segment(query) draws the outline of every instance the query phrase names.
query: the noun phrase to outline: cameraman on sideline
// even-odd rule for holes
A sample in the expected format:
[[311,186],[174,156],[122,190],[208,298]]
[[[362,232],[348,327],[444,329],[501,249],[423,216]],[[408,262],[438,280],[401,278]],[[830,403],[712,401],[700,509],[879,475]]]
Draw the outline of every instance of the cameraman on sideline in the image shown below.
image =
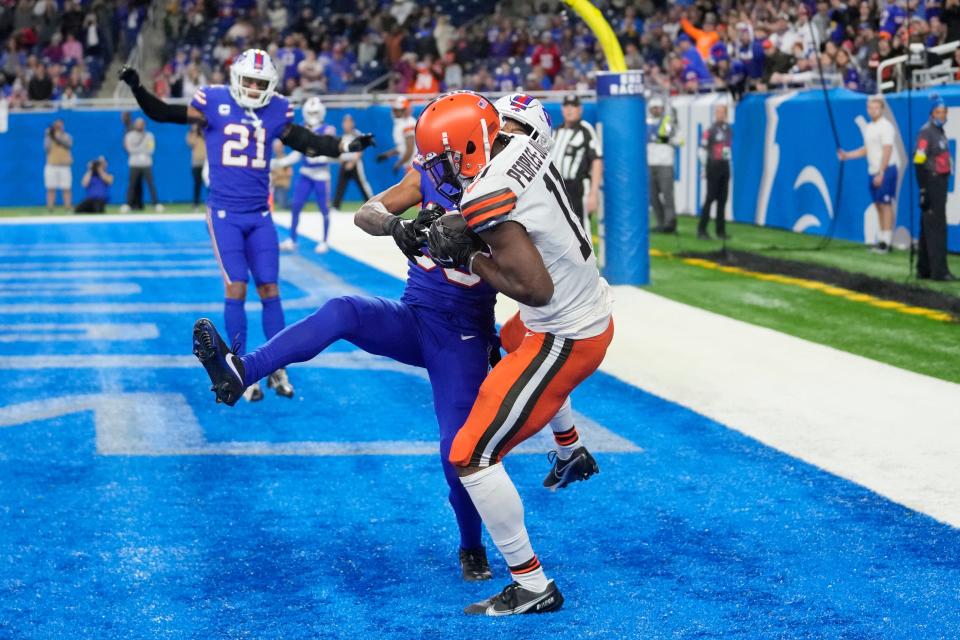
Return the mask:
[[56,190],[62,190],[64,206],[68,210],[72,208],[72,155],[71,150],[73,142],[72,137],[65,132],[63,119],[56,119],[46,131],[44,138],[44,149],[46,153],[46,164],[44,168],[44,182],[46,190],[47,211],[53,212],[56,200]]
[[107,162],[103,155],[96,159],[88,162],[86,171],[82,179],[82,185],[85,189],[85,198],[76,206],[75,213],[104,213],[109,196],[109,189],[114,181],[114,176],[107,171]]

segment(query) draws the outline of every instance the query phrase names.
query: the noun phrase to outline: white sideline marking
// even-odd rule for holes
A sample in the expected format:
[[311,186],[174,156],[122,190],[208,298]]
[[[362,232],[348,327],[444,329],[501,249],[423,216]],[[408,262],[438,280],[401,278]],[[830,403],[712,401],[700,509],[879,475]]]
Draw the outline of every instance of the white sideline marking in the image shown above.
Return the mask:
[[0,272],[0,281],[69,280],[92,279],[90,280],[123,278],[150,279],[165,279],[198,277],[209,278],[221,275],[218,269],[157,269],[93,270],[57,271],[53,270],[15,271]]
[[[210,302],[122,302],[28,303],[0,303],[0,314],[33,314],[48,313],[61,315],[70,314],[96,314],[167,313],[199,315],[221,313],[223,309],[223,301]],[[367,293],[348,284],[341,279],[305,257],[294,254],[281,256],[280,272],[282,283],[288,283],[307,293],[305,297],[291,299],[283,298],[284,309],[316,309],[332,296]],[[219,270],[211,269],[209,279],[211,296],[220,293],[222,288]],[[255,295],[250,293],[246,305],[248,313],[260,312],[260,304]],[[110,271],[104,273],[104,277],[120,276],[131,277],[129,272]],[[54,278],[71,278],[78,272],[62,272],[55,272]],[[209,256],[208,265],[216,265],[211,251],[207,249]],[[207,272],[195,271],[202,276]]]
[[52,271],[56,270],[71,271],[87,269],[176,268],[181,269],[189,267],[196,267],[209,268],[211,263],[210,259],[176,260],[109,260],[105,259],[92,261],[70,261],[0,262],[0,270],[7,271],[24,271],[40,269]]
[[116,248],[129,248],[152,249],[160,248],[169,249],[173,247],[180,248],[209,248],[209,241],[147,242],[39,242],[26,245],[21,243],[12,243],[0,244],[0,251],[16,251],[30,254],[36,249],[60,249],[64,248],[85,249],[98,249],[103,253],[108,253]]
[[[918,374],[662,298],[636,287],[616,287],[616,335],[601,370],[647,391],[684,406],[774,448],[861,485],[893,501],[959,528],[960,522],[960,385]],[[403,278],[407,263],[389,239],[368,236],[353,225],[351,215],[332,215],[330,236],[333,249],[396,277]],[[321,220],[308,216],[301,219],[300,234],[316,240],[322,231]],[[501,323],[515,312],[517,306],[500,295],[496,315]]]
[[79,215],[64,216],[48,215],[13,217],[0,217],[0,226],[37,225],[55,224],[60,225],[85,224],[117,224],[151,222],[204,221],[205,217],[204,213],[168,213],[164,214],[146,213],[131,213],[129,214],[111,214],[106,216],[90,217]]
[[[159,329],[154,323],[20,323],[18,324],[0,324],[0,343],[71,341],[139,341],[159,338]],[[82,356],[89,360],[90,356]]]
[[[0,371],[5,370],[15,371],[53,369],[121,369],[126,368],[149,369],[197,369],[201,366],[193,355],[89,354],[44,354],[38,355],[0,356]],[[348,352],[324,352],[308,362],[295,364],[293,368],[364,369],[383,371],[395,371],[428,379],[425,370],[360,351]]]
[[61,282],[18,282],[10,283],[0,282],[0,298],[61,297],[115,295],[134,295],[143,292],[139,284],[127,282],[101,283]]
[[135,256],[139,257],[153,255],[163,256],[180,255],[211,255],[211,248],[193,248],[189,247],[179,248],[174,244],[155,248],[149,247],[141,248],[133,244],[111,248],[75,248],[69,244],[65,244],[61,247],[32,249],[28,246],[15,249],[0,250],[0,257],[9,258],[21,257],[32,258],[43,256],[58,257],[85,257],[102,258],[105,254],[111,256]]
[[[283,442],[243,441],[208,442],[191,406],[180,393],[106,393],[102,394],[83,394],[23,403],[0,408],[0,428],[21,425],[36,421],[53,419],[79,412],[93,411],[96,431],[96,451],[101,455],[136,456],[323,456],[390,455],[438,455],[437,441],[402,440],[352,441],[305,441]],[[589,440],[592,452],[640,452],[639,447],[591,421],[583,421],[577,426]],[[541,454],[555,447],[550,437],[542,432],[516,448],[517,453]]]

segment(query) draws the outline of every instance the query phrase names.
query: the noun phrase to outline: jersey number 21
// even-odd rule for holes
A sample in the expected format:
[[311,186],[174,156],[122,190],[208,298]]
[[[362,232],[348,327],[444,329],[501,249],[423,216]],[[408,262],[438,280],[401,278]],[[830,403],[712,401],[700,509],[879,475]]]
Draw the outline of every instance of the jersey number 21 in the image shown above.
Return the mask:
[[250,143],[251,131],[247,125],[232,123],[225,126],[223,132],[224,136],[228,138],[224,143],[222,149],[222,165],[232,167],[250,167],[256,169],[266,168],[265,152],[266,130],[259,126],[253,130],[255,142],[255,155],[252,159],[244,153]]

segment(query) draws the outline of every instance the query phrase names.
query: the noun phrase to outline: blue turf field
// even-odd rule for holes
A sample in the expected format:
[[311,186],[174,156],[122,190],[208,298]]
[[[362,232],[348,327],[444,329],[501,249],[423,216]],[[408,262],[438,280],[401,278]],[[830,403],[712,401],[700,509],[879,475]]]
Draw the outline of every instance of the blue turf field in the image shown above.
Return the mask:
[[[503,587],[506,570],[491,548],[496,576],[492,585],[463,584],[458,578],[455,527],[433,445],[436,433],[427,381],[417,372],[337,346],[309,366],[290,369],[299,397],[228,408],[214,405],[205,374],[190,354],[190,329],[201,314],[221,321],[221,285],[202,221],[125,224],[8,225],[0,231],[0,638],[459,638],[503,636],[521,638],[809,638],[954,638],[960,636],[960,533],[677,406],[598,373],[573,396],[598,449],[602,474],[554,496],[539,486],[548,466],[544,455],[509,455],[506,464],[525,501],[530,534],[548,572],[564,591],[568,605],[556,615],[499,620],[466,618],[460,608]],[[335,253],[315,257],[309,246],[281,266],[288,321],[300,318],[327,297],[345,292],[398,296],[403,283]],[[250,345],[261,342],[257,305],[252,305]]]

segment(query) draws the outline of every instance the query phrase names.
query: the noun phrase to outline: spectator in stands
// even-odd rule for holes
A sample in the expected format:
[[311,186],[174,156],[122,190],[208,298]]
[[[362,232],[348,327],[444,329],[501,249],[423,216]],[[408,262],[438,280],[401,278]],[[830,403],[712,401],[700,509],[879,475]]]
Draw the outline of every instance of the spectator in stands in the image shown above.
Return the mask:
[[656,233],[676,233],[676,214],[674,204],[674,179],[675,149],[684,142],[679,134],[675,118],[671,112],[666,111],[663,99],[655,95],[649,102],[647,124],[647,156],[649,176],[649,197],[656,221],[652,231]]
[[450,23],[449,17],[445,15],[439,15],[437,18],[437,23],[433,31],[433,35],[438,53],[441,57],[445,57],[447,53],[451,50],[456,30]]
[[[444,73],[443,86],[446,91],[462,89],[464,85],[463,67],[457,62],[455,54],[449,50],[444,57]],[[506,91],[513,91],[511,89]]]
[[[304,60],[306,56],[300,45],[301,41],[301,36],[289,35],[284,40],[284,47],[279,49],[274,59],[278,61],[278,65],[282,70],[281,82],[283,86],[287,86],[290,78],[299,83],[300,75],[298,65]],[[231,60],[235,56],[231,56]]]
[[65,131],[63,119],[56,119],[45,132],[44,139],[44,149],[46,153],[46,163],[44,169],[44,180],[46,191],[47,210],[53,212],[56,200],[56,192],[61,191],[65,208],[69,210],[72,206],[72,150],[73,138]]
[[76,206],[75,213],[104,213],[109,199],[109,189],[114,181],[114,176],[107,171],[108,164],[104,156],[100,157],[87,163],[87,169],[82,178],[81,183],[85,190],[85,198]]
[[440,91],[440,86],[439,82],[433,73],[427,61],[417,62],[416,73],[413,84],[408,90],[409,93],[420,94],[436,94]]
[[836,59],[837,71],[841,76],[844,87],[851,90],[855,91],[859,90],[860,84],[860,75],[855,65],[851,63],[850,55],[846,48],[842,47],[838,50]]
[[80,42],[76,39],[72,33],[68,33],[62,47],[62,58],[64,62],[81,62],[83,59],[83,47]]
[[191,170],[193,181],[193,203],[195,211],[199,211],[201,200],[200,198],[203,185],[203,169],[207,160],[206,147],[203,132],[203,128],[198,124],[193,124],[190,127],[186,136],[186,144],[191,150]]
[[541,35],[541,42],[534,50],[531,59],[531,64],[542,69],[551,80],[559,73],[561,66],[561,53],[559,48],[553,39],[551,32],[545,30]]
[[129,178],[126,204],[121,208],[122,212],[143,209],[143,181],[147,183],[155,210],[161,213],[164,209],[163,205],[159,203],[152,170],[155,147],[155,139],[153,134],[145,129],[145,122],[143,118],[137,118],[124,138],[124,147],[128,154]]
[[702,59],[707,59],[713,46],[720,40],[716,30],[716,19],[713,13],[708,13],[704,21],[702,29],[698,29],[688,20],[686,14],[682,17],[680,23],[683,30],[696,44],[696,48]]
[[300,83],[304,90],[311,93],[322,93],[326,91],[326,79],[324,65],[318,60],[315,52],[310,49],[306,49],[304,59],[298,64],[298,72],[301,81]]
[[34,101],[47,101],[52,99],[53,95],[54,86],[52,81],[48,75],[46,66],[42,64],[38,64],[35,69],[33,77],[30,79],[27,90],[29,100]]
[[352,76],[353,67],[351,61],[346,54],[344,45],[340,43],[333,46],[331,54],[325,65],[325,74],[327,86],[327,90],[333,93],[338,93],[346,91]]

